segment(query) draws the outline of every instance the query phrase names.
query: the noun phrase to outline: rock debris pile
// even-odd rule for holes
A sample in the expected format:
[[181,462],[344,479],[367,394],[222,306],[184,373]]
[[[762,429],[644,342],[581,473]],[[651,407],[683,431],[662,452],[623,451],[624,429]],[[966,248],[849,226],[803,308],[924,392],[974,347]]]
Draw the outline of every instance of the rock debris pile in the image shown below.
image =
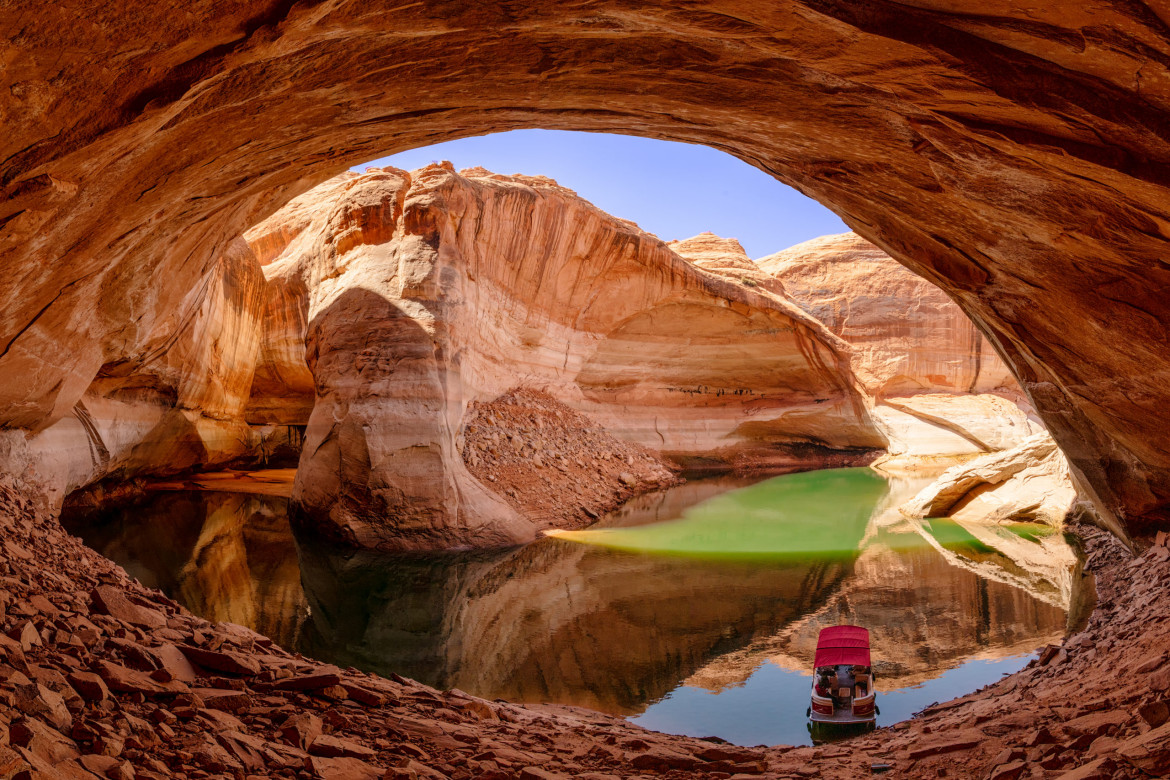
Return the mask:
[[461,449],[464,461],[473,475],[503,494],[511,505],[545,529],[586,526],[640,492],[676,484],[681,481],[654,452],[644,447],[614,438],[594,422],[545,393],[529,389],[514,389],[490,402],[473,404],[469,412]]

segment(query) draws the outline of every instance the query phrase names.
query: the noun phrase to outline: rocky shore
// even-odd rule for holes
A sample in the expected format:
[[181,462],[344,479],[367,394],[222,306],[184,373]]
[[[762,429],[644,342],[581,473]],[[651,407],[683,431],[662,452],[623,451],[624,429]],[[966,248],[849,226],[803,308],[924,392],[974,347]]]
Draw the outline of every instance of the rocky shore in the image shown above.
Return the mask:
[[1170,610],[1157,588],[1170,573],[1170,547],[1165,536],[1138,558],[1104,532],[1078,525],[1096,581],[1099,604],[1086,629],[1043,653],[1039,663],[993,686],[923,712],[920,717],[848,742],[822,747],[741,748],[709,740],[657,734],[590,710],[486,701],[457,691],[437,691],[399,676],[386,679],[292,655],[262,636],[232,624],[207,622],[132,580],[120,568],[86,548],[38,509],[23,486],[8,480],[0,488],[2,624],[0,683],[0,776],[34,778],[134,777],[449,778],[652,777],[860,777],[889,766],[902,777],[1089,778],[1158,776],[1169,770]]

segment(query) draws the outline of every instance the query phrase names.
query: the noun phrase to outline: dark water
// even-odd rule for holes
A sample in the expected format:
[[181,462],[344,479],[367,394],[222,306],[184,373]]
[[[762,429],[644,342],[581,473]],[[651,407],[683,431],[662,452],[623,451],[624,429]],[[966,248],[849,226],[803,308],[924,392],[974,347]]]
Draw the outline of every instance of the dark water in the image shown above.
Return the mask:
[[158,587],[209,619],[246,624],[299,651],[345,666],[406,675],[440,688],[456,687],[486,698],[575,704],[629,717],[651,728],[746,743],[808,743],[805,721],[813,649],[820,627],[849,621],[871,628],[883,724],[901,720],[923,706],[974,690],[1023,665],[1036,648],[1062,635],[1076,561],[1061,538],[1039,527],[972,529],[939,522],[909,523],[896,511],[924,482],[888,482],[865,468],[790,474],[754,484],[742,479],[702,480],[638,499],[593,528],[508,551],[467,554],[390,555],[336,550],[294,539],[288,528],[284,498],[198,491],[156,493],[135,504],[62,518],[68,528],[148,585]]

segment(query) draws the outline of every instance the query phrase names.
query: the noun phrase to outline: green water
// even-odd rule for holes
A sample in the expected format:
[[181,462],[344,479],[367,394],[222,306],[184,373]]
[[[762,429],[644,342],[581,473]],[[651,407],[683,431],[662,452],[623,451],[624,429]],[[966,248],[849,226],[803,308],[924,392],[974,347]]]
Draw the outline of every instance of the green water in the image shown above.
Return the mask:
[[817,471],[787,475],[724,493],[684,510],[680,518],[671,521],[633,527],[599,528],[557,533],[558,538],[634,552],[713,559],[835,558],[857,554],[875,505],[887,492],[887,482],[870,469],[856,468]]

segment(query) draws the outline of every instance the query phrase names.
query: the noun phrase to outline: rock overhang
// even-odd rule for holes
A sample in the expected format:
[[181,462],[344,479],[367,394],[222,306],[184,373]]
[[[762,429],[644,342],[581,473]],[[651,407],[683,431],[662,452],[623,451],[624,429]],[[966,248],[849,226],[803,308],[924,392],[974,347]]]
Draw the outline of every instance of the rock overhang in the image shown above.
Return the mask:
[[167,316],[235,236],[295,194],[365,158],[451,138],[529,126],[619,132],[711,145],[731,152],[830,206],[856,231],[950,293],[1013,368],[1103,516],[1137,530],[1166,524],[1170,489],[1170,452],[1164,440],[1166,305],[1158,293],[1170,280],[1164,257],[1169,147],[1163,132],[1170,87],[1143,66],[1167,56],[1162,22],[1155,13],[1069,0],[1026,10],[1009,3],[986,16],[942,4],[920,7],[794,0],[766,5],[724,0],[685,10],[667,2],[628,7],[606,1],[564,8],[534,2],[384,9],[376,4],[284,4],[259,14],[251,4],[190,3],[182,16],[143,1],[127,4],[122,17],[97,25],[78,4],[64,3],[22,20],[15,67],[6,72],[2,248],[11,281],[1,290],[0,417],[10,427],[38,429],[69,412],[100,366],[114,358],[147,352],[168,327]]

